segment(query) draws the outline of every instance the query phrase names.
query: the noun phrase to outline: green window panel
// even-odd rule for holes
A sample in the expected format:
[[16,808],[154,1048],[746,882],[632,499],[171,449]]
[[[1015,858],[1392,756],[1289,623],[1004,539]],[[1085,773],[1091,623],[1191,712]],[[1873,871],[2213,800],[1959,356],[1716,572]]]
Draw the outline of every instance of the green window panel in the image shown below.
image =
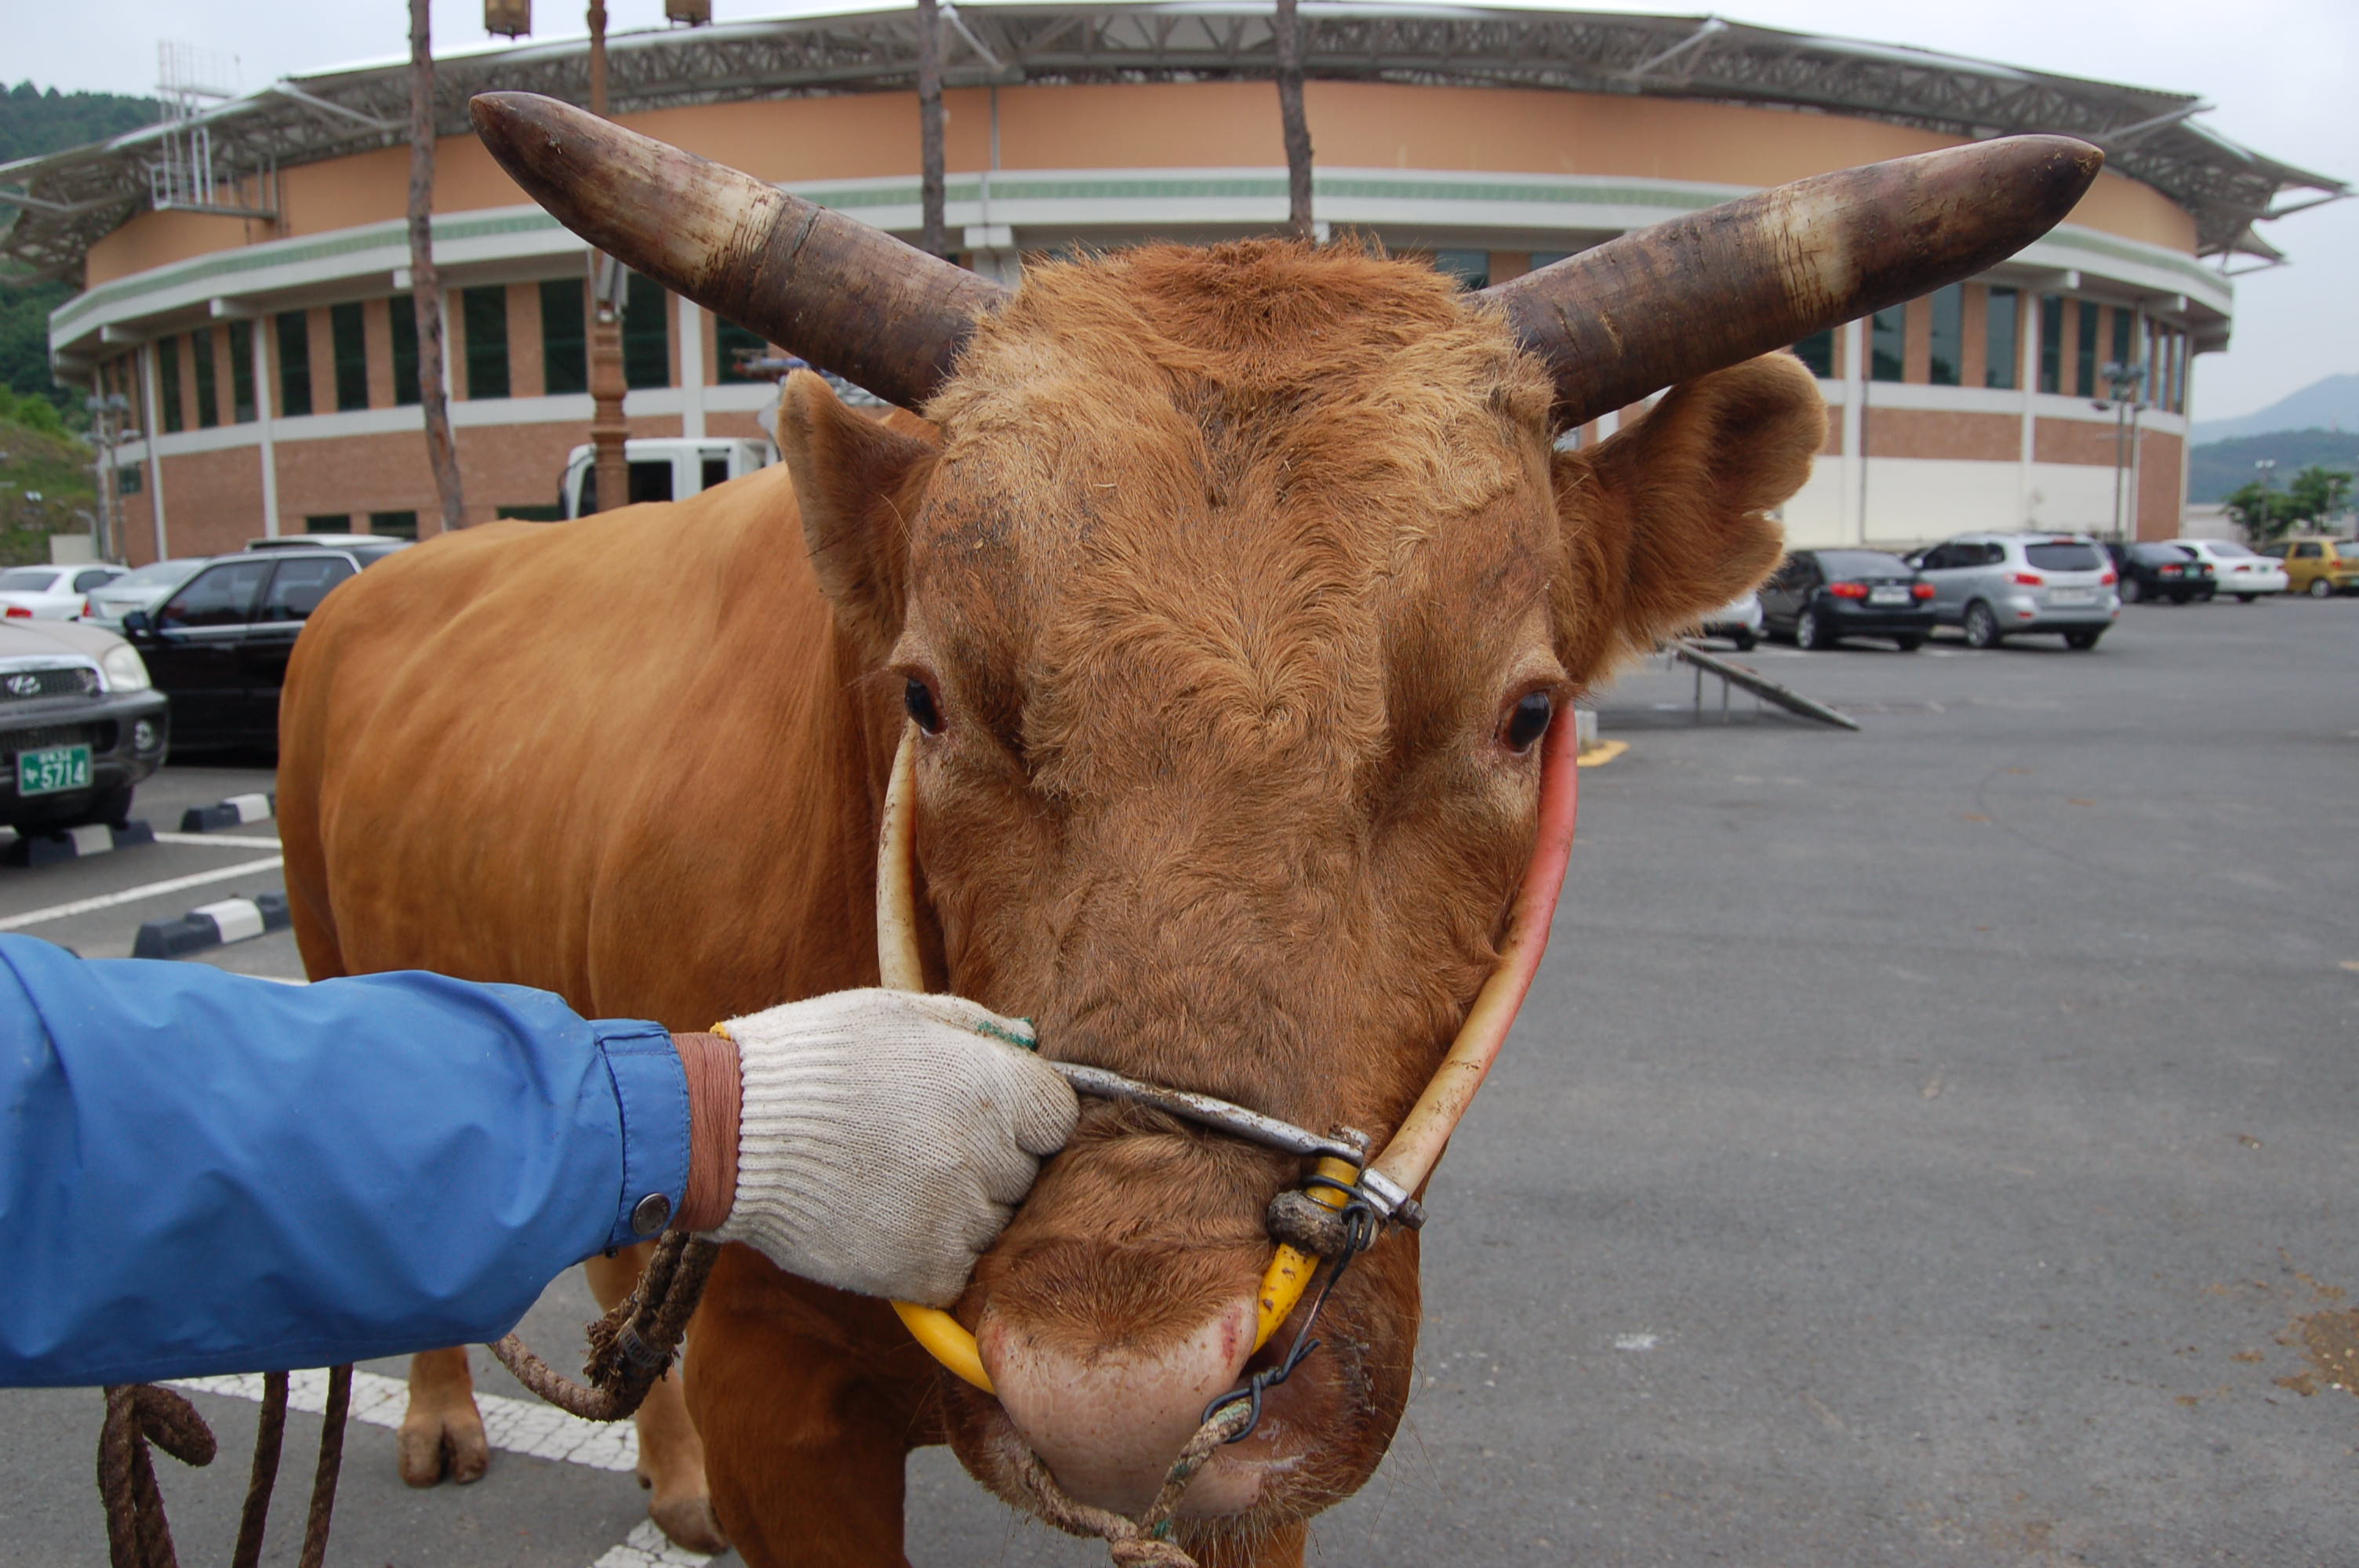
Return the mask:
[[365,410],[369,406],[369,384],[364,306],[356,301],[334,305],[331,309],[331,331],[337,411]]
[[179,340],[176,337],[166,337],[156,343],[157,359],[156,365],[163,428],[166,433],[178,433],[184,428],[179,367]]
[[1955,282],[1934,291],[1930,297],[1929,381],[1931,384],[1955,386],[1962,384],[1963,333],[1963,286]]
[[1986,349],[1985,386],[1999,389],[2014,389],[2017,384],[2017,366],[2019,351],[2019,291],[2012,287],[1994,287],[1988,290],[1985,327]]
[[415,302],[410,293],[394,296],[387,303],[390,319],[394,402],[396,406],[414,406],[420,403],[419,354]]
[[503,398],[511,395],[506,290],[503,285],[463,288],[461,297],[465,342],[466,395],[469,399]]
[[625,386],[635,389],[662,387],[671,385],[670,350],[671,296],[660,285],[634,272],[628,277],[622,332]]
[[313,411],[307,312],[297,310],[280,313],[276,319],[279,364],[279,414],[285,417],[309,416]]
[[253,374],[254,332],[252,320],[235,320],[228,328],[228,346],[232,387],[232,416],[234,423],[254,422],[257,414],[255,379]]
[[585,290],[582,277],[545,280],[539,286],[540,297],[544,391],[550,395],[585,393],[588,388]]
[[215,358],[215,332],[208,328],[199,330],[190,335],[197,421],[199,428],[213,428],[220,423],[218,390]]
[[1875,381],[1901,382],[1905,374],[1906,307],[1896,306],[1875,313],[1872,319],[1870,375]]

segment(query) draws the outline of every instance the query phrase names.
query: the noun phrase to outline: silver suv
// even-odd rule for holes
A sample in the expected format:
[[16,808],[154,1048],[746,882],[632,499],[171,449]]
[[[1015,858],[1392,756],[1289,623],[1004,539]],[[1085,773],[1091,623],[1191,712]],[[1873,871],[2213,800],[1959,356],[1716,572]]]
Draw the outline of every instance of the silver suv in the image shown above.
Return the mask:
[[2060,633],[2069,648],[2091,650],[2121,612],[2115,574],[2101,546],[2090,536],[2050,533],[1980,533],[1959,535],[1907,557],[1934,590],[1933,605],[1938,623],[1961,627],[1970,646],[1985,649],[1997,647],[2005,637],[2025,633]]

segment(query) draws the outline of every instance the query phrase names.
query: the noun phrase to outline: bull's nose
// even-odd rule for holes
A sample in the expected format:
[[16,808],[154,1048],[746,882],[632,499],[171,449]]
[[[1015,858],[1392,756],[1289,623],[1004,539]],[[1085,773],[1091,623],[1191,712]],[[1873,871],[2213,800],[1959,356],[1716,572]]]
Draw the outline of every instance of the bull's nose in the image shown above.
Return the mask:
[[[976,1334],[982,1357],[1009,1422],[1068,1493],[1081,1501],[1132,1516],[1151,1503],[1180,1450],[1201,1424],[1205,1407],[1214,1397],[1236,1386],[1254,1348],[1256,1313],[1251,1298],[1234,1302],[1190,1333],[1143,1348],[1107,1347],[1054,1338],[986,1307]],[[1207,1470],[1187,1497],[1190,1513],[1239,1511],[1251,1506],[1257,1481]]]

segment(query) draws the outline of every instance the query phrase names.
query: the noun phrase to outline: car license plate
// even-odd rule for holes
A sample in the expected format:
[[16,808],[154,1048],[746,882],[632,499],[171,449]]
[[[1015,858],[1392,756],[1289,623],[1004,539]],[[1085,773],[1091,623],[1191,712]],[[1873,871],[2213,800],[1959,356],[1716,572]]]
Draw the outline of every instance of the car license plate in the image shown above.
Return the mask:
[[27,751],[16,755],[16,792],[20,796],[58,793],[89,787],[92,782],[92,751],[86,744]]
[[2094,590],[2083,589],[2060,589],[2049,591],[2049,601],[2053,605],[2078,605],[2093,603],[2095,597]]
[[1878,587],[1871,589],[1867,601],[1874,604],[1907,604],[1910,602],[1910,590],[1906,587]]

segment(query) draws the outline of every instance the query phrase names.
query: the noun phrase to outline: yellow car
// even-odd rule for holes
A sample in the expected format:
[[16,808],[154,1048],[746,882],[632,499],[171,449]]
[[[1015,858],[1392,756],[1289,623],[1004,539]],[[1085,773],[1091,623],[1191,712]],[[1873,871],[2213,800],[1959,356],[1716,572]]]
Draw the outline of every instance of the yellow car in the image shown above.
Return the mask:
[[2283,559],[2288,573],[2289,590],[2321,599],[2359,589],[2359,541],[2303,535],[2275,542],[2264,547],[2260,553]]

